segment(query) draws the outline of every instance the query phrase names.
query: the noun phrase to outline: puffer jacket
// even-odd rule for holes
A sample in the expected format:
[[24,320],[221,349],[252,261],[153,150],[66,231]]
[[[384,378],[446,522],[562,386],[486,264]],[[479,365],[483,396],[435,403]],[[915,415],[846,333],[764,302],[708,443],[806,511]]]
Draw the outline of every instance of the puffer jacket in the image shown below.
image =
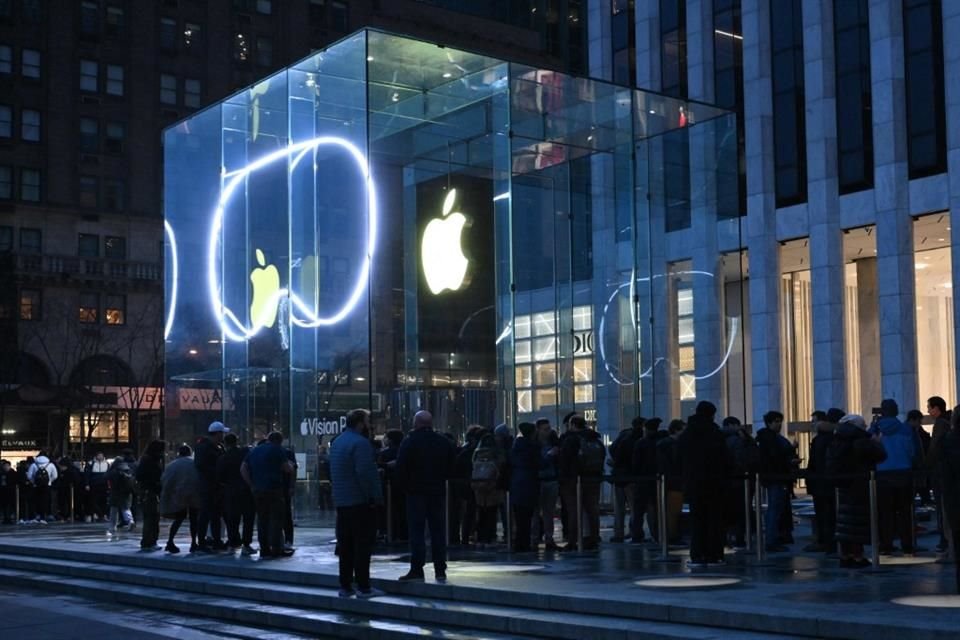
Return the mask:
[[882,461],[887,457],[884,448],[865,431],[852,424],[844,423],[839,426],[827,454],[830,461],[830,473],[856,474],[853,478],[838,481],[839,505],[836,524],[836,537],[839,542],[855,544],[870,544],[869,480],[867,476],[870,470],[875,470],[877,463]]
[[160,513],[163,517],[172,518],[177,513],[189,508],[200,508],[199,485],[201,481],[200,475],[195,466],[193,458],[189,457],[179,457],[166,466],[161,478],[161,486]]

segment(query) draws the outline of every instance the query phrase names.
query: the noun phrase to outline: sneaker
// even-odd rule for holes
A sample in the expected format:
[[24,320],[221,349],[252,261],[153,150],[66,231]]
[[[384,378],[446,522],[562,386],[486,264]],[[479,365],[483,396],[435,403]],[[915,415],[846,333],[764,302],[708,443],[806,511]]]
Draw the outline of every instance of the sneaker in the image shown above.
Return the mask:
[[347,589],[341,588],[338,592],[338,597],[343,598],[349,598],[357,595],[357,592],[351,588],[352,589]]
[[406,574],[398,578],[398,581],[403,582],[422,582],[425,580],[423,571],[417,571],[411,570]]
[[178,554],[181,550],[172,542],[168,542],[164,548],[166,552],[173,554]]
[[131,520],[127,528],[129,532],[133,532],[136,531],[136,522],[135,522]]
[[371,587],[367,589],[360,589],[356,592],[357,598],[364,599],[368,599],[382,596],[386,595],[384,591]]
[[282,551],[275,555],[278,557],[284,557],[284,558],[293,556],[295,552],[293,549],[287,549],[285,547]]
[[243,545],[241,553],[242,556],[248,556],[255,555],[258,551],[250,545]]

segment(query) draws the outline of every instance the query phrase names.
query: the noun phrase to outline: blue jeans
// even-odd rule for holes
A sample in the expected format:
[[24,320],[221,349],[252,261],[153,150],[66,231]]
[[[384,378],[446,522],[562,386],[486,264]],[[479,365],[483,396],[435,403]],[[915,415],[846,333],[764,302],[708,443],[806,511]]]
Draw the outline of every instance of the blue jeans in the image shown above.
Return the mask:
[[788,488],[783,485],[770,485],[767,489],[767,499],[768,505],[764,520],[765,532],[765,541],[767,546],[774,546],[778,545],[780,535],[779,526],[780,520],[786,505]]
[[406,499],[407,519],[411,553],[411,571],[422,571],[426,560],[425,525],[429,526],[431,540],[432,560],[436,571],[446,571],[446,549],[447,545],[445,528],[444,495],[417,495],[407,494]]

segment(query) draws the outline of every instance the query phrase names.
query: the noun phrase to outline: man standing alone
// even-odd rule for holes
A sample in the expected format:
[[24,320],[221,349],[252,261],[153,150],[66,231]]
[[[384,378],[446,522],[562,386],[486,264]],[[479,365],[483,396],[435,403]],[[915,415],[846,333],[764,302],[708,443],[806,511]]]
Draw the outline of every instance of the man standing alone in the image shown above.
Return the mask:
[[396,466],[398,480],[406,487],[407,501],[407,517],[411,550],[411,566],[409,572],[400,578],[401,581],[424,581],[423,567],[426,559],[425,524],[429,525],[436,581],[446,582],[446,536],[444,518],[445,482],[451,475],[456,452],[453,443],[432,429],[432,415],[426,411],[419,411],[414,417],[414,428],[400,446]]
[[[356,595],[360,598],[370,598],[384,593],[370,586],[370,563],[376,530],[376,508],[382,504],[382,490],[371,443],[363,433],[369,431],[369,413],[362,409],[355,409],[346,416],[346,429],[330,445],[330,464],[333,500],[337,512],[336,531],[339,559],[340,598]],[[357,585],[357,590],[352,589],[354,580]]]

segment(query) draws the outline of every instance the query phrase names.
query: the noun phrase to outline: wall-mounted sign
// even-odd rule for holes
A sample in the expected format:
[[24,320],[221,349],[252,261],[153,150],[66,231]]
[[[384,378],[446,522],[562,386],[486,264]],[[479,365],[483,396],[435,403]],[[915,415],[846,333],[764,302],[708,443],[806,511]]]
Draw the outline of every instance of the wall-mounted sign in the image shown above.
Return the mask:
[[594,332],[591,330],[575,332],[573,336],[573,353],[575,356],[586,355],[592,355],[594,352]]
[[321,436],[324,435],[339,435],[346,427],[346,415],[344,415],[303,418],[300,424],[300,434],[305,437],[313,435]]
[[441,216],[433,219],[428,223],[423,234],[421,246],[421,260],[424,277],[431,292],[436,295],[446,290],[455,291],[461,287],[467,272],[469,261],[463,252],[461,244],[464,227],[468,224],[468,218],[461,212],[453,210],[458,190],[451,188],[444,199]]
[[39,449],[40,445],[39,441],[35,439],[2,439],[2,449],[24,449],[28,450]]

